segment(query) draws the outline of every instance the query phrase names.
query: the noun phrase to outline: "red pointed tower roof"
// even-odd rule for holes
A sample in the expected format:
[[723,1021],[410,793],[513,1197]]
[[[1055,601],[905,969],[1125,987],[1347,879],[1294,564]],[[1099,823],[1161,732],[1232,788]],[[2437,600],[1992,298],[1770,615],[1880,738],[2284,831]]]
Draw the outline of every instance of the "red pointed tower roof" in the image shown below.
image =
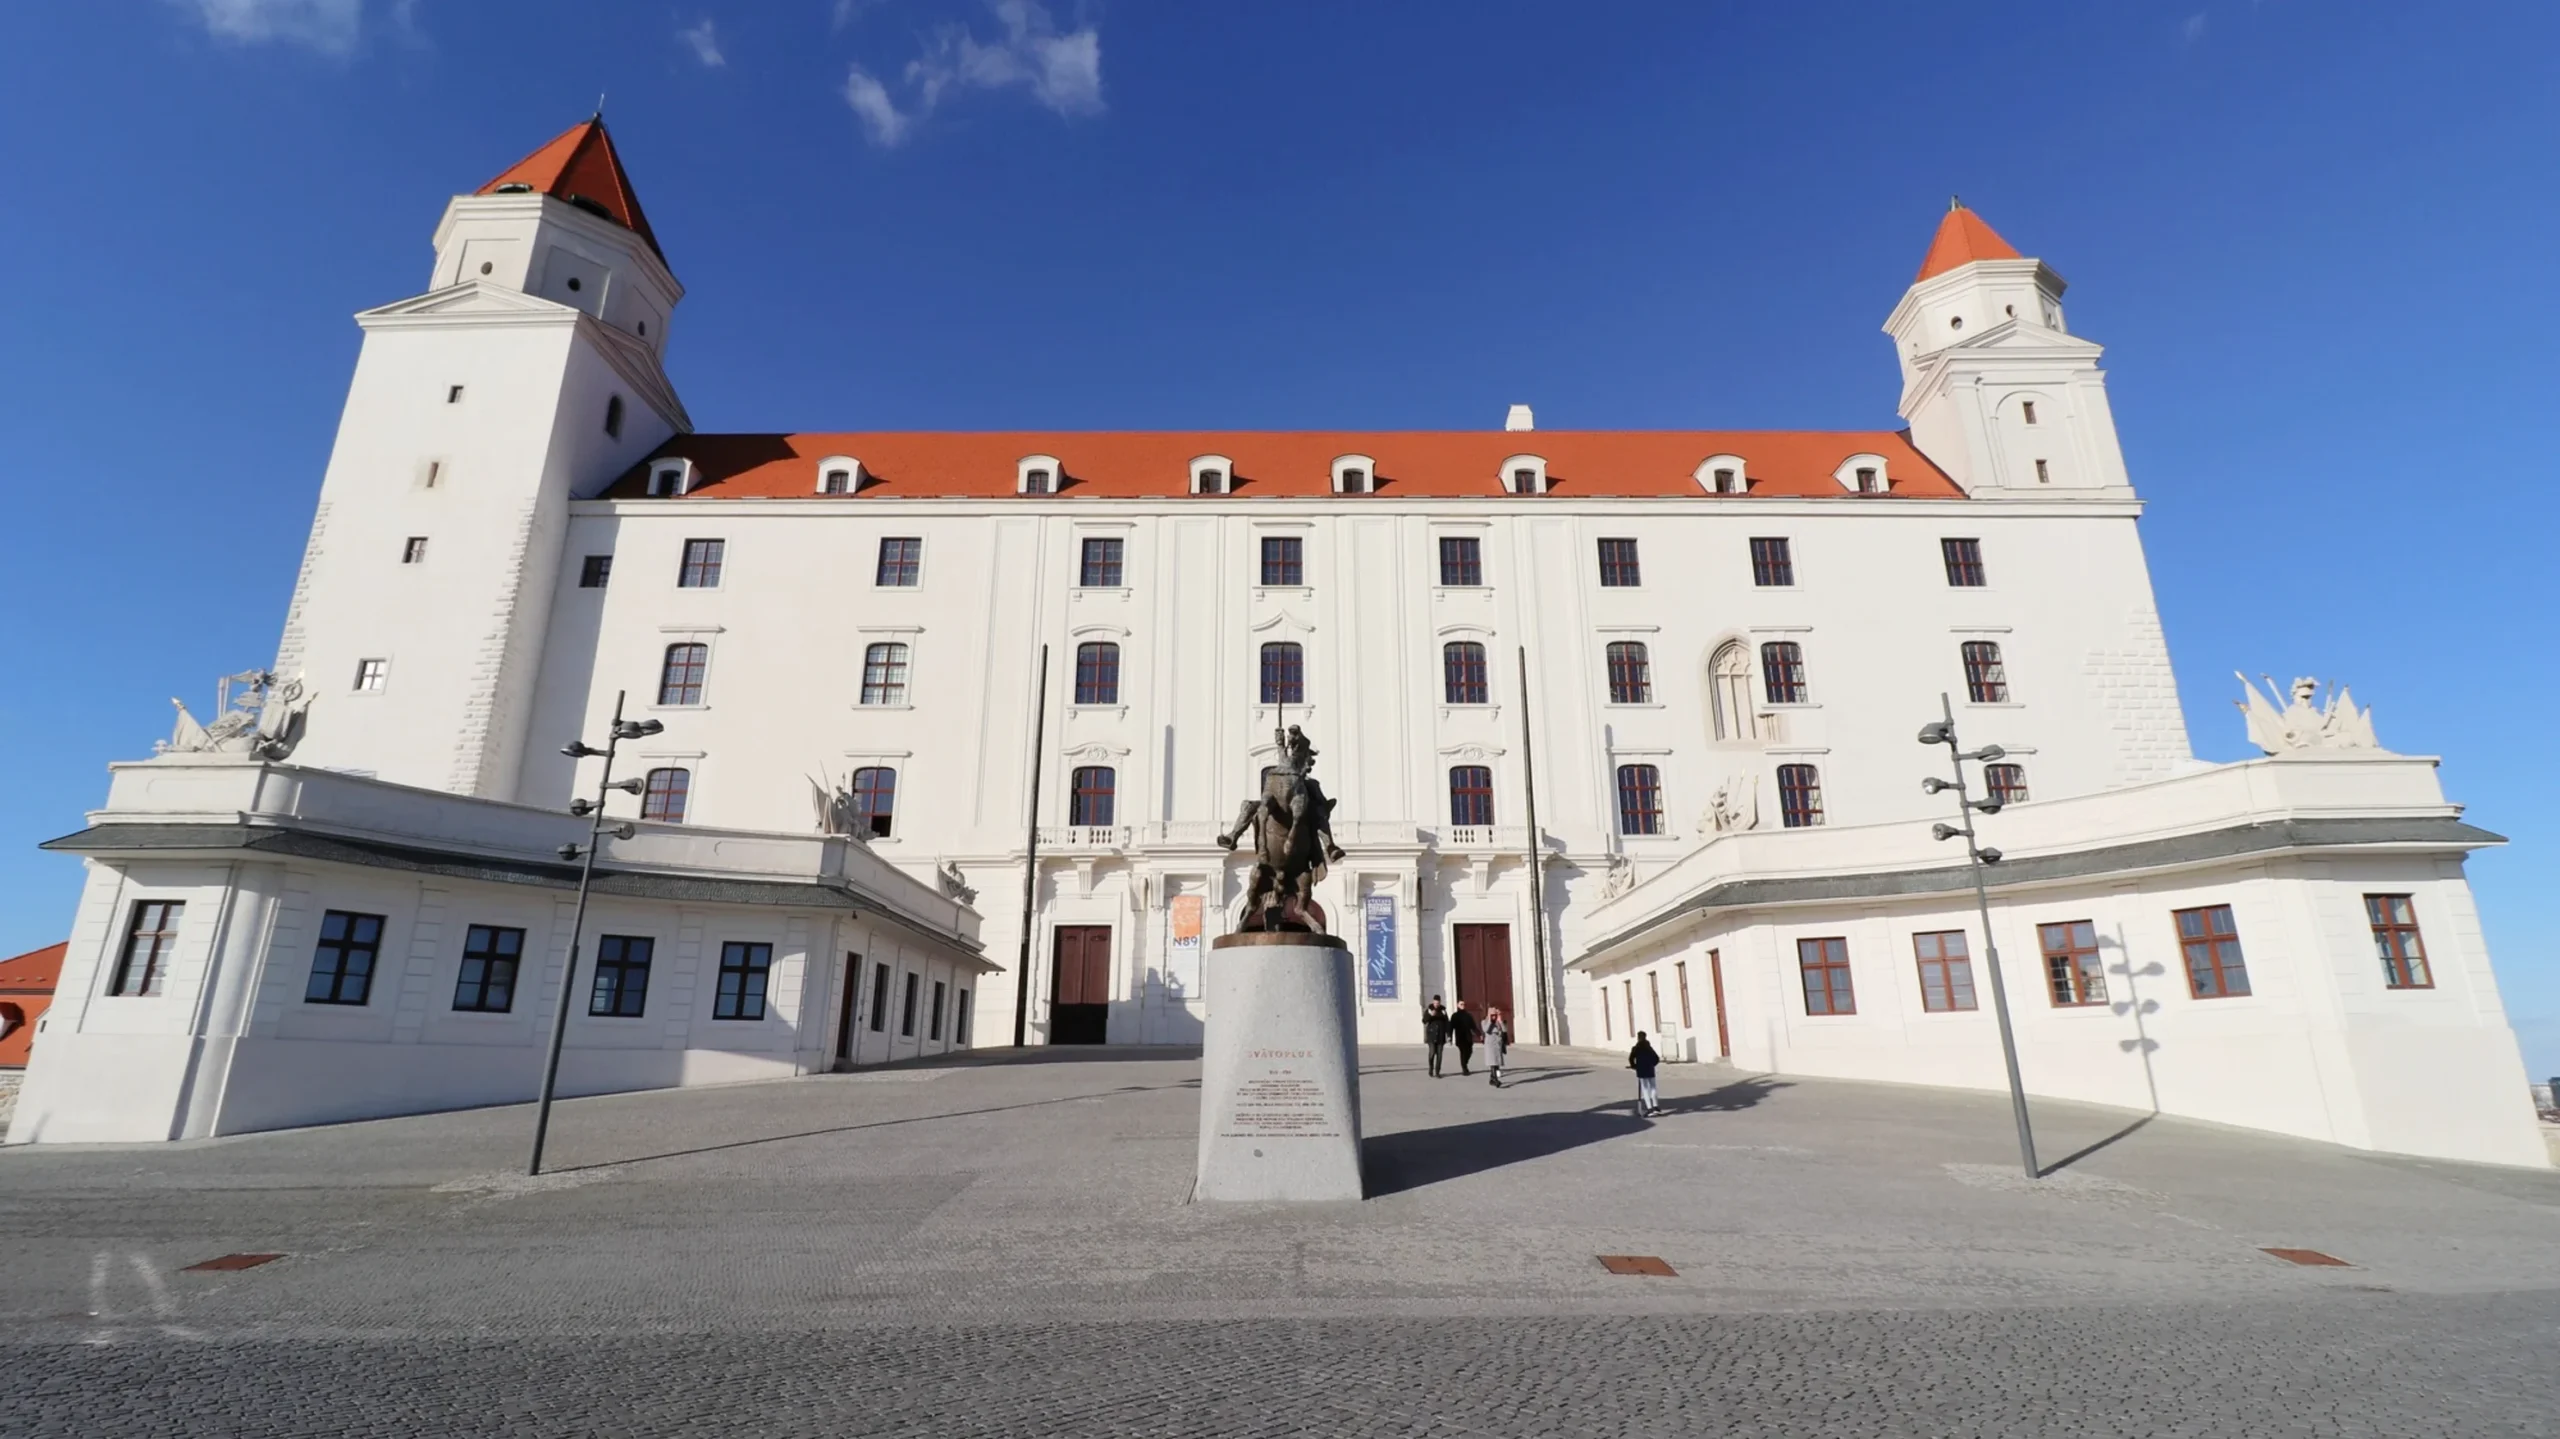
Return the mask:
[[1922,282],[1960,266],[1980,260],[2023,258],[2020,253],[1987,225],[1976,213],[1964,207],[1959,200],[1951,197],[1949,209],[1936,233],[1914,283]]
[[481,187],[477,193],[488,194],[517,185],[583,206],[637,233],[664,258],[600,115],[565,131]]

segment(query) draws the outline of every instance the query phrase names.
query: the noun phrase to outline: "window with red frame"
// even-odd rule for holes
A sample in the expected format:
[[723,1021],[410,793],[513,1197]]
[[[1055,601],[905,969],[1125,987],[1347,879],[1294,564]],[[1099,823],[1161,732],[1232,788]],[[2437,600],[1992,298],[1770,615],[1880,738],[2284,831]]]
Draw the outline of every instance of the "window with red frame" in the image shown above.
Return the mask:
[[2245,997],[2251,993],[2233,913],[2227,904],[2178,910],[2173,914],[2193,998]]
[[859,704],[897,706],[906,704],[909,663],[909,646],[902,642],[879,642],[866,646]]
[[725,560],[725,541],[718,539],[690,539],[685,542],[678,583],[679,587],[694,588],[719,587]]
[[2434,987],[2410,894],[2369,894],[2364,897],[2378,957],[2383,965],[2387,987],[2397,989]]
[[1261,585],[1265,587],[1298,587],[1304,585],[1303,540],[1296,536],[1263,536],[1260,545]]
[[1619,831],[1622,835],[1656,835],[1662,833],[1662,800],[1659,767],[1649,764],[1628,764],[1617,767]]
[[641,819],[668,823],[683,823],[688,805],[690,777],[689,770],[678,767],[662,767],[647,771],[642,796]]
[[1458,641],[1444,645],[1444,702],[1453,705],[1480,705],[1488,703],[1489,690],[1485,647],[1478,642]]
[[1081,642],[1076,652],[1075,703],[1081,705],[1110,705],[1118,703],[1120,648],[1115,642]]
[[1488,766],[1462,765],[1453,767],[1449,772],[1451,823],[1456,826],[1490,826],[1494,824],[1494,796],[1491,770]]
[[1750,540],[1754,585],[1761,587],[1790,587],[1794,584],[1790,541],[1783,537],[1763,537]]
[[915,587],[920,581],[921,537],[887,537],[880,540],[875,578],[878,587]]
[[1109,766],[1077,767],[1072,773],[1071,782],[1069,823],[1075,826],[1110,826],[1115,823],[1116,801],[1116,771]]
[[1943,538],[1941,543],[1947,581],[1951,587],[1984,587],[1987,582],[1980,541],[1975,538]]
[[855,769],[852,779],[852,801],[857,823],[872,837],[886,838],[892,836],[897,780],[895,768],[876,766]]
[[1641,584],[1637,540],[1633,538],[1603,538],[1597,541],[1600,583],[1604,587],[1635,587]]
[[1969,1011],[1977,1008],[1966,937],[1962,930],[1914,934],[1914,946],[1925,1012]]
[[1260,647],[1260,697],[1263,704],[1304,704],[1304,663],[1302,647],[1294,642],[1269,642]]
[[2029,799],[2029,789],[2023,766],[2015,763],[1995,763],[1985,767],[1984,774],[1986,787],[1990,798],[2004,805],[2023,803]]
[[1774,641],[1763,643],[1760,651],[1766,701],[1775,704],[1794,704],[1806,702],[1808,689],[1805,665],[1799,644],[1795,642]]
[[2078,1007],[2105,1004],[2108,992],[2094,926],[2092,921],[2072,921],[2038,925],[2038,933],[2047,971],[2052,1003],[2058,1007]]
[[1824,809],[1818,768],[1805,764],[1788,764],[1777,767],[1783,827],[1793,828],[1818,826],[1824,823]]
[[1479,587],[1483,584],[1480,540],[1471,536],[1444,536],[1438,540],[1439,564],[1439,583],[1444,587]]
[[1641,642],[1624,641],[1607,644],[1606,653],[1609,699],[1613,704],[1646,704],[1652,701],[1647,646]]
[[1807,1016],[1854,1015],[1856,1009],[1845,938],[1799,939],[1799,960]]
[[1969,698],[1973,703],[2005,703],[2011,699],[2000,648],[1996,642],[1971,641],[1962,643],[1961,651]]
[[1123,541],[1116,537],[1087,537],[1082,540],[1080,552],[1079,586],[1089,588],[1119,588],[1123,582]]
[[666,646],[658,700],[659,705],[698,705],[702,703],[707,669],[707,645],[700,643],[677,643]]

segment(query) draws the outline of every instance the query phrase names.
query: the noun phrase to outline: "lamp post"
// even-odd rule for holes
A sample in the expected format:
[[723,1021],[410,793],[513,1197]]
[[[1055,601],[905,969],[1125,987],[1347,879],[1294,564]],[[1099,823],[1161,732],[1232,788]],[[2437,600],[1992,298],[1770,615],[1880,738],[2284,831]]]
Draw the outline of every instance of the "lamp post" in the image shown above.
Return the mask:
[[2024,1172],[2031,1181],[2040,1176],[1996,942],[1992,936],[1985,870],[2002,859],[2000,850],[1978,845],[1972,816],[1996,814],[2004,805],[1995,793],[1978,800],[1970,798],[1963,767],[1966,760],[1987,763],[2004,758],[2006,751],[1995,744],[1970,753],[1962,751],[1956,734],[1949,697],[1942,692],[1942,720],[1924,725],[1917,738],[1925,745],[1944,744],[1949,749],[1953,781],[1930,777],[1922,779],[1923,792],[1935,794],[1952,788],[1958,796],[1960,825],[1934,824],[1933,836],[1941,841],[1960,836],[1965,838],[1988,960],[1990,983]]
[[[568,809],[573,816],[593,818],[587,845],[563,844],[557,852],[562,860],[581,860],[574,917],[538,1101],[528,1175],[540,1174],[549,1118],[570,1008],[574,995],[578,956],[596,854],[606,829],[605,801],[613,790],[639,794],[646,784],[642,779],[612,780],[612,769],[620,741],[660,734],[664,725],[658,720],[626,721],[623,716],[627,692],[618,692],[607,743],[601,750],[574,739],[560,751],[574,760],[601,755],[604,765],[595,800],[574,799]],[[625,821],[611,826],[615,837],[628,839],[636,830]]]

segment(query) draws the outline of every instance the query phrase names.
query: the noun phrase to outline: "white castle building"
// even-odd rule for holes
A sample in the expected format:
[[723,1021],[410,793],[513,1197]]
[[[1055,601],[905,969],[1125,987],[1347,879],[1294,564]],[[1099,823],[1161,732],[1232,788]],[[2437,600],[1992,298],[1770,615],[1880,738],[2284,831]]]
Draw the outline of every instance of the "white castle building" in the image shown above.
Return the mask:
[[[578,845],[602,761],[562,754],[624,714],[662,726],[621,749],[629,838],[605,838],[578,959],[563,1085],[574,1092],[804,1073],[991,1043],[1195,1043],[1215,991],[1202,942],[1233,924],[1246,866],[1216,840],[1292,723],[1316,742],[1343,849],[1319,896],[1363,966],[1363,1040],[1412,1042],[1427,996],[1504,1009],[1527,1042],[1617,1045],[1644,1028],[1681,1055],[1763,1070],[1994,1088],[2005,1083],[1984,973],[1997,944],[2030,1092],[2222,1121],[2375,1149],[2522,1164],[2546,1163],[2462,865],[2495,836],[2463,823],[2427,759],[2384,752],[2352,703],[2255,702],[2264,759],[2217,767],[2191,757],[2099,357],[2065,322],[2062,278],[1954,207],[1889,316],[1904,432],[1539,431],[1525,406],[1486,432],[699,434],[661,365],[681,295],[602,124],[588,121],[445,210],[426,292],[359,315],[365,339],[263,705],[181,733],[165,755],[116,767],[107,806],[55,847],[89,857],[60,996],[39,1037],[11,1141],[186,1137],[529,1097],[568,959]],[[1962,851],[1930,836],[1956,809],[1919,786],[1946,758],[1913,742],[1946,697],[1965,742],[2001,746],[1981,838],[1999,848],[1986,944]]]

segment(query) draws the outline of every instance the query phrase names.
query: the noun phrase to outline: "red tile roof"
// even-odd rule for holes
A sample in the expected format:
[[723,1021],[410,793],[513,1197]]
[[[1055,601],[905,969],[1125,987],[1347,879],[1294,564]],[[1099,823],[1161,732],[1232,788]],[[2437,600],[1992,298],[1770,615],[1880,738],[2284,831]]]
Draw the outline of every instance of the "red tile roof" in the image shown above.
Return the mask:
[[1994,259],[2018,259],[2024,257],[1973,212],[1952,199],[1949,209],[1937,231],[1916,278],[1917,283],[1974,261]]
[[0,1030],[0,1068],[17,1068],[27,1065],[37,1022],[48,1011],[58,979],[68,943],[59,943],[0,962]]
[[0,961],[0,992],[20,993],[29,992],[51,993],[58,980],[63,960],[67,951],[67,941],[48,946]]
[[[1545,459],[1550,493],[1562,497],[1707,497],[1692,475],[1703,459],[1722,453],[1742,458],[1751,496],[1847,497],[1832,473],[1854,453],[1882,455],[1894,495],[1960,499],[1964,493],[1899,431],[1543,431],[1434,432],[907,432],[679,435],[651,457],[692,459],[698,475],[688,498],[808,498],[816,494],[818,460],[840,454],[860,461],[867,479],[856,499],[1013,497],[1019,459],[1036,454],[1057,457],[1065,477],[1057,498],[1148,498],[1187,494],[1190,459],[1212,453],[1230,459],[1238,498],[1330,496],[1332,460],[1348,453],[1373,457],[1377,492],[1385,497],[1478,498],[1502,494],[1503,461],[1517,454]],[[646,489],[645,461],[605,492],[612,498],[640,498]]]
[[506,186],[522,184],[536,192],[576,203],[580,202],[639,235],[664,258],[600,115],[568,129],[484,185],[477,193],[490,194]]

